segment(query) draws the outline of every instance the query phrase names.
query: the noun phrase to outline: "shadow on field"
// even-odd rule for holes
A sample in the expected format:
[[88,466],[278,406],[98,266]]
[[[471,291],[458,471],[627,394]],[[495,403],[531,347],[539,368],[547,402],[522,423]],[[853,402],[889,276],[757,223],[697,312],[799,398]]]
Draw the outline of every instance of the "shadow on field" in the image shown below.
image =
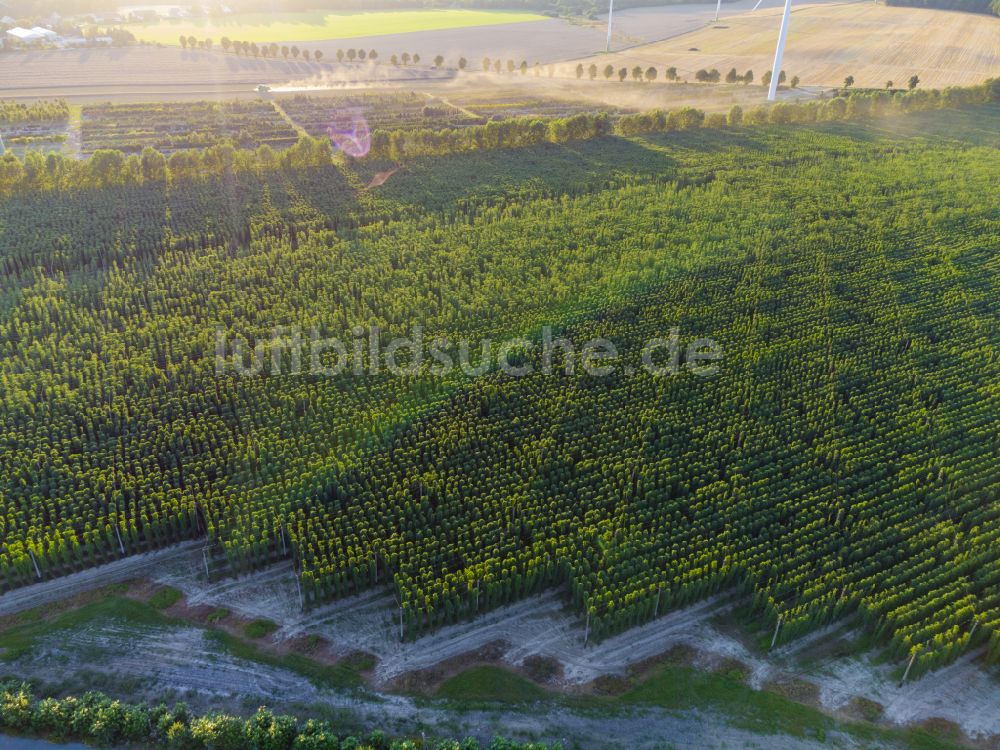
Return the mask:
[[[610,137],[559,145],[549,143],[523,149],[472,152],[418,159],[380,188],[381,196],[389,200],[430,209],[444,208],[462,199],[476,199],[508,193],[521,187],[558,194],[579,195],[604,186],[610,178],[627,173],[632,176],[670,178],[675,171],[675,161],[666,153],[648,148],[641,143],[620,138]],[[375,165],[363,164],[354,168],[364,177]]]

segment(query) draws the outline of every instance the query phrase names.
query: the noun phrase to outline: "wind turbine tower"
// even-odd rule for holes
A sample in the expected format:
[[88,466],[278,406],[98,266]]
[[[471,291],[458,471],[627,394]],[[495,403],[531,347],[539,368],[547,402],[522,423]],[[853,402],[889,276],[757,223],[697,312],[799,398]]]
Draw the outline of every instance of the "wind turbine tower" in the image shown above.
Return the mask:
[[784,49],[786,43],[787,35],[790,19],[792,0],[785,0],[785,4],[772,73],[768,96],[768,101],[775,101],[782,64]]
[[612,35],[612,27],[614,7],[614,0],[610,0],[609,11],[608,28],[606,48],[606,52],[609,53],[611,49]]

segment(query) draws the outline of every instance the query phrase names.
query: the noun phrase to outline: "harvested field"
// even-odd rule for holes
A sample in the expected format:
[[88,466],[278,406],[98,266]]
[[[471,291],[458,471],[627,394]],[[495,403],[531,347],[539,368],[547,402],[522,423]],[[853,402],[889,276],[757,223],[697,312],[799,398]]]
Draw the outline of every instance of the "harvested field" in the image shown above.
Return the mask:
[[[840,86],[846,76],[853,75],[858,86],[883,87],[890,80],[902,87],[914,73],[920,77],[922,87],[939,87],[975,84],[1000,73],[1000,18],[964,13],[857,3],[801,6],[793,12],[784,64],[789,76],[798,75],[804,85]],[[762,9],[754,13],[724,14],[719,24],[661,42],[634,48],[618,54],[584,59],[584,63],[612,64],[624,67],[675,66],[681,76],[691,80],[697,70],[717,68],[723,75],[734,66],[739,73],[753,69],[758,80],[772,65],[780,15],[778,8]]]
[[142,41],[172,45],[177,44],[180,35],[194,36],[198,39],[211,38],[216,41],[224,37],[260,43],[301,41],[344,40],[367,37],[374,35],[501,25],[541,20],[542,16],[531,13],[507,11],[447,9],[430,10],[363,12],[328,12],[324,11],[244,13],[218,18],[162,19],[156,22],[127,24],[123,27]]
[[[563,117],[582,112],[607,112],[611,115],[655,109],[671,110],[686,106],[693,106],[709,112],[726,111],[735,103],[745,108],[763,103],[767,94],[760,86],[724,85],[711,85],[692,83],[663,85],[614,80],[606,81],[602,75],[593,81],[565,77],[550,79],[544,75],[537,78],[530,74],[526,76],[477,75],[459,78],[453,81],[423,84],[422,90],[435,93],[453,104],[485,117],[525,115],[551,117]],[[795,90],[782,90],[783,98],[808,99],[817,96],[816,90],[802,88]]]
[[254,87],[260,83],[278,85],[294,81],[328,76],[342,85],[353,79],[360,81],[389,80],[399,83],[418,81],[441,74],[427,68],[356,65],[343,65],[298,61],[250,59],[220,52],[188,51],[172,48],[129,47],[113,49],[36,51],[5,56],[0,81],[0,98],[50,98],[87,95],[100,101],[128,101],[137,95],[169,100],[179,95],[194,94],[200,97],[219,95],[230,98],[239,91],[255,97]]
[[[629,9],[616,14],[614,47],[622,52],[589,58],[604,49],[606,31],[601,22],[574,24],[555,19],[360,37],[347,44],[336,40],[309,41],[308,48],[324,52],[323,63],[278,59],[256,59],[221,53],[146,46],[104,50],[31,51],[5,55],[0,72],[0,97],[41,98],[60,96],[116,101],[167,98],[252,96],[253,87],[262,82],[274,86],[331,87],[371,81],[398,86],[423,85],[431,79],[453,79],[453,72],[386,64],[392,54],[419,53],[425,64],[441,53],[448,68],[466,56],[470,71],[481,70],[481,58],[560,64],[558,76],[572,78],[577,59],[604,65],[660,67],[660,82],[651,86],[673,107],[679,92],[666,90],[661,69],[675,65],[690,80],[699,68],[754,70],[758,78],[771,67],[780,11],[779,0],[765,0],[755,12],[753,0],[724,4],[721,23],[713,26],[714,6],[703,4]],[[799,75],[804,85],[838,86],[846,75],[854,75],[858,85],[882,87],[889,79],[902,86],[915,73],[926,87],[975,83],[1000,72],[1000,19],[954,12],[829,2],[807,5],[794,12],[785,67],[790,75]],[[381,65],[337,65],[335,52],[347,46],[378,50]],[[710,99],[718,87],[706,86],[697,98]],[[578,82],[583,93],[602,82]],[[755,91],[737,96],[760,95],[760,86],[750,86]],[[715,96],[731,98],[737,94],[715,92]],[[503,75],[493,78],[508,82],[514,77]]]
[[[28,51],[4,55],[0,71],[0,97],[44,98],[89,96],[94,100],[122,101],[142,97],[209,96],[217,92],[228,97],[241,90],[250,96],[256,84],[342,85],[351,81],[409,83],[442,75],[450,77],[450,72],[436,71],[426,66],[440,53],[451,67],[464,55],[477,66],[484,54],[548,62],[586,55],[602,48],[604,35],[599,28],[572,25],[558,19],[495,26],[381,35],[352,40],[349,46],[379,51],[379,66],[337,64],[336,51],[348,45],[335,41],[310,42],[307,48],[325,53],[321,63],[279,58],[263,60],[216,51],[182,50],[177,47],[136,46],[110,49]],[[396,67],[389,64],[390,56],[406,52],[422,56],[422,66]]]
[[[279,59],[256,59],[215,51],[182,50],[177,47],[138,46],[119,49],[28,51],[5,55],[0,70],[0,97],[44,98],[62,96],[100,101],[126,101],[218,96],[227,98],[240,93],[248,97],[259,82],[277,86],[310,79],[314,85],[340,85],[354,78],[360,81],[390,79],[401,86],[436,75],[427,67],[394,67],[388,64],[391,54],[418,53],[426,64],[439,54],[445,56],[447,66],[454,66],[462,55],[469,60],[471,70],[480,70],[483,56],[544,64],[583,57],[604,49],[606,30],[601,23],[572,24],[558,18],[487,26],[410,32],[403,34],[379,33],[349,41],[317,40],[299,46],[324,52],[323,63]],[[704,26],[714,13],[714,5],[708,3],[624,10],[616,14],[614,47],[621,48],[648,43]],[[382,64],[374,68],[336,64],[336,50],[347,47],[377,50]],[[754,0],[741,0],[726,4],[727,13],[745,12],[754,6]],[[178,34],[171,33],[168,43],[176,46]],[[778,0],[764,0],[762,7],[778,4]]]

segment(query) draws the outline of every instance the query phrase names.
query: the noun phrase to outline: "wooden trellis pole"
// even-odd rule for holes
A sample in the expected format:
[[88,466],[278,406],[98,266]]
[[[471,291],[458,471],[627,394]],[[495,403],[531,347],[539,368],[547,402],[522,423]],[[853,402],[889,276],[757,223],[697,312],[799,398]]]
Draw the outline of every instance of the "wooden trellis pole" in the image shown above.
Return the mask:
[[778,621],[777,621],[770,648],[773,649],[777,641],[778,636],[779,632],[783,619],[783,615],[779,615]]

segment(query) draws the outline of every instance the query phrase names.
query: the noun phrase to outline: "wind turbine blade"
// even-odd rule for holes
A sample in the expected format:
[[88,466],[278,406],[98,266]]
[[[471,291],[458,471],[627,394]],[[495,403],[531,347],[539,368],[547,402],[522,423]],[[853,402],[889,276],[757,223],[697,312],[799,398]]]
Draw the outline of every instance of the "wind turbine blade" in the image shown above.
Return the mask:
[[779,35],[768,96],[768,101],[775,101],[780,75],[784,51],[790,19],[792,0],[786,0]]
[[614,7],[614,0],[610,0],[609,9],[608,27],[606,48],[606,52],[610,52],[612,39],[612,30]]

